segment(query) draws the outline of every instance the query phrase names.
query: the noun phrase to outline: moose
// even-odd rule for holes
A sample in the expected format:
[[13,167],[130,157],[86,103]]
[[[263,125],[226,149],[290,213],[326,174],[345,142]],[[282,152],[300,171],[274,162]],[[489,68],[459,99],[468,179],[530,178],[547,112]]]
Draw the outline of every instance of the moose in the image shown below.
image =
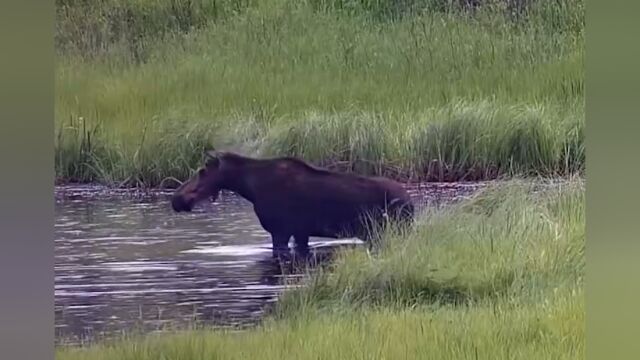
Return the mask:
[[402,184],[383,177],[371,177],[333,171],[315,166],[297,158],[289,157],[262,159],[248,157],[231,152],[205,151],[206,162],[193,176],[178,187],[172,196],[171,205],[175,212],[190,212],[198,202],[208,199],[216,200],[221,190],[231,191],[251,202],[260,224],[271,235],[273,254],[289,251],[289,240],[294,237],[296,250],[307,252],[309,237],[342,238],[358,238],[366,242],[373,238],[373,226],[385,224],[390,221],[398,224],[411,225],[414,217],[414,205]]

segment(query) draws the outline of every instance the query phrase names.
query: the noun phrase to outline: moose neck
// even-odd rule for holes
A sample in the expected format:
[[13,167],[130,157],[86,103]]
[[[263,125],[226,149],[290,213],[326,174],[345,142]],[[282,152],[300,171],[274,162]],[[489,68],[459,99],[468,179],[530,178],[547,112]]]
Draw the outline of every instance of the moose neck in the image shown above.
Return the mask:
[[226,174],[226,181],[224,181],[221,188],[235,193],[252,203],[255,201],[255,195],[253,190],[248,180],[250,175],[245,166],[234,166],[234,168]]

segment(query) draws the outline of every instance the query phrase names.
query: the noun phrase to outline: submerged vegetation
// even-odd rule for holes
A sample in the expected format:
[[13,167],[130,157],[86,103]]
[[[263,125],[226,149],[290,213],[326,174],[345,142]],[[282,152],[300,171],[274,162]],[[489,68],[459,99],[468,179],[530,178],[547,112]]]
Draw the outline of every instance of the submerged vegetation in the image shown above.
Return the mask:
[[241,332],[217,330],[195,330],[106,343],[85,348],[59,348],[56,358],[61,360],[84,359],[232,359],[259,358],[331,359],[342,358],[525,359],[573,359],[585,357],[585,311],[584,288],[585,251],[585,195],[583,182],[577,180],[557,187],[533,191],[528,183],[514,183],[503,188],[488,188],[473,198],[453,207],[422,214],[415,229],[403,234],[389,233],[378,253],[370,255],[360,249],[345,251],[325,270],[313,273],[307,281],[308,286],[286,292],[272,316],[257,328]]
[[581,172],[584,167],[584,11],[582,0],[539,1],[483,0],[468,1],[430,0],[385,1],[291,0],[252,1],[248,0],[185,1],[163,0],[109,0],[95,4],[77,0],[57,0],[56,123],[55,159],[57,180],[147,186],[176,184],[170,179],[182,179],[198,166],[202,150],[210,147],[235,149],[249,155],[296,155],[322,165],[364,173],[383,174],[407,180],[472,180],[514,175],[567,175]]

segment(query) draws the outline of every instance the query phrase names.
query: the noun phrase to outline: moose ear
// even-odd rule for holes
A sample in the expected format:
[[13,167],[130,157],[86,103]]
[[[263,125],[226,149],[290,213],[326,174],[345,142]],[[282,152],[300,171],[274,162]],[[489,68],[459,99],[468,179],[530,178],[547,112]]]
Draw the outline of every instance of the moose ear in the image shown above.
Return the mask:
[[221,154],[217,151],[213,150],[209,150],[205,151],[205,157],[212,158],[216,158]]
[[220,165],[219,153],[213,150],[211,150],[205,152],[205,163],[207,168],[216,168]]

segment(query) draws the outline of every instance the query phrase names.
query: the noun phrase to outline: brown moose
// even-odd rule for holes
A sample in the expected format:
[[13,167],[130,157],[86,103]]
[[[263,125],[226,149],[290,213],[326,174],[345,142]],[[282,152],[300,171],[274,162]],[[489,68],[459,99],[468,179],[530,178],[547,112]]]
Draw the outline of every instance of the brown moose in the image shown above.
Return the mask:
[[309,237],[346,238],[354,237],[368,242],[372,237],[372,226],[380,225],[391,219],[399,224],[411,224],[414,216],[414,206],[407,192],[399,183],[382,177],[368,177],[331,171],[313,166],[301,160],[287,157],[268,159],[256,159],[228,152],[218,152],[208,151],[206,165],[199,169],[196,174],[177,189],[170,201],[175,212],[191,211],[197,203],[208,198],[216,199],[220,190],[227,190],[235,193],[252,203],[256,214],[262,227],[271,234],[274,254],[288,250],[288,244],[291,237],[295,238],[296,250],[307,251]]

